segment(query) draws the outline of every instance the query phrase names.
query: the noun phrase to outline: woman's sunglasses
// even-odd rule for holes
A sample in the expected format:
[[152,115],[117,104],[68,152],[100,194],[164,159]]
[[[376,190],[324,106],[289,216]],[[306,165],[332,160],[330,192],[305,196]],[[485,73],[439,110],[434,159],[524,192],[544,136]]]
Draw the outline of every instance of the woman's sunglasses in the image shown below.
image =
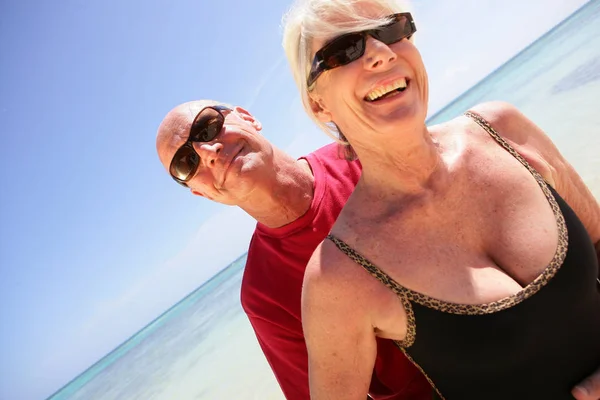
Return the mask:
[[216,138],[223,128],[225,118],[222,111],[232,111],[228,107],[216,105],[203,108],[196,116],[191,126],[187,141],[176,151],[169,168],[170,174],[176,182],[186,187],[188,182],[195,174],[200,162],[200,157],[193,147],[193,142],[209,142]]
[[322,72],[351,63],[364,55],[366,44],[366,37],[369,35],[378,40],[388,45],[401,41],[402,39],[409,38],[416,32],[416,27],[411,14],[407,12],[390,15],[392,22],[378,28],[357,32],[350,33],[337,37],[316,52],[307,81],[308,88],[310,89]]

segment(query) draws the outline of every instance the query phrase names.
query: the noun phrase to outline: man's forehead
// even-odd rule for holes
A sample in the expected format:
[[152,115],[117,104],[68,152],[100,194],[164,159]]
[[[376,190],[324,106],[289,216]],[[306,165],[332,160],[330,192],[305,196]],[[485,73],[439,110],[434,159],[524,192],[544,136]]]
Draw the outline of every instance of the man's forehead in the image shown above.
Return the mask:
[[157,141],[157,151],[162,162],[166,165],[170,160],[173,155],[181,145],[186,142],[189,137],[190,129],[194,119],[201,110],[208,106],[222,105],[217,102],[209,100],[202,100],[198,101],[194,101],[181,104],[172,109],[164,118],[158,130]]
[[163,140],[171,146],[176,146],[187,140],[192,123],[200,111],[207,107],[214,106],[221,106],[221,104],[215,101],[205,100],[180,104],[172,110],[169,113],[163,122]]
[[175,115],[173,119],[173,136],[176,138],[184,138],[187,140],[193,122],[201,111],[208,107],[215,107],[221,111],[225,116],[226,114],[225,110],[229,110],[231,109],[213,101],[200,101],[198,102],[184,104],[179,108],[175,108]]
[[183,115],[187,115],[193,119],[201,110],[207,107],[216,106],[220,106],[220,103],[212,100],[198,100],[200,101],[195,101],[184,103],[174,109],[178,111]]

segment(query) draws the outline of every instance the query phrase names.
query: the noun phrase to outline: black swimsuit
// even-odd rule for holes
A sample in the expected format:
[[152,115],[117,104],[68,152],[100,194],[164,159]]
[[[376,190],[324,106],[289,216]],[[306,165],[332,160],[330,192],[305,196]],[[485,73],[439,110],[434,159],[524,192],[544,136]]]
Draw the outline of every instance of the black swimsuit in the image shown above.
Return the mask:
[[481,126],[501,145],[521,162],[533,175],[549,201],[557,221],[559,242],[554,258],[541,275],[516,294],[492,303],[477,305],[456,304],[435,299],[403,287],[343,242],[332,235],[327,236],[340,249],[398,295],[406,311],[408,322],[407,337],[396,344],[426,375],[436,392],[436,398],[451,400],[559,400],[574,399],[570,394],[573,387],[600,367],[600,292],[597,287],[598,263],[596,252],[587,231],[572,209],[565,202],[521,156],[478,115],[469,112],[465,114]]

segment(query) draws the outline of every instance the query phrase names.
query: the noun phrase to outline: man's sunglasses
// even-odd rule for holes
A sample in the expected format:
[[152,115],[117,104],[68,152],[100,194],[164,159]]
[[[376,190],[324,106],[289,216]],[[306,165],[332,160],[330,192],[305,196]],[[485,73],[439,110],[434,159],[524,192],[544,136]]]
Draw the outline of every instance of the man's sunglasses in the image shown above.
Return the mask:
[[190,129],[188,139],[175,153],[171,162],[169,169],[170,174],[176,182],[186,187],[188,182],[195,174],[198,168],[200,161],[200,157],[193,147],[193,142],[209,142],[216,138],[223,128],[225,118],[222,111],[232,111],[228,107],[216,105],[203,108],[195,117]]
[[308,88],[310,89],[322,72],[338,67],[346,65],[358,59],[364,55],[367,35],[371,36],[376,39],[388,45],[401,41],[402,39],[409,38],[416,32],[416,27],[411,14],[407,12],[390,15],[391,22],[379,28],[345,34],[334,39],[316,52],[307,81]]

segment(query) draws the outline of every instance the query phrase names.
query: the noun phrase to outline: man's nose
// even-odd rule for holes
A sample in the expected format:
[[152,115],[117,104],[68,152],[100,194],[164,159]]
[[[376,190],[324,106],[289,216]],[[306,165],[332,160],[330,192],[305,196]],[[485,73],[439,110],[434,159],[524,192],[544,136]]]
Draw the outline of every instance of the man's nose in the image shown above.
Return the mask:
[[219,142],[210,142],[206,143],[195,143],[196,150],[200,157],[201,161],[206,167],[211,168],[215,166],[220,153],[223,148],[223,144]]

